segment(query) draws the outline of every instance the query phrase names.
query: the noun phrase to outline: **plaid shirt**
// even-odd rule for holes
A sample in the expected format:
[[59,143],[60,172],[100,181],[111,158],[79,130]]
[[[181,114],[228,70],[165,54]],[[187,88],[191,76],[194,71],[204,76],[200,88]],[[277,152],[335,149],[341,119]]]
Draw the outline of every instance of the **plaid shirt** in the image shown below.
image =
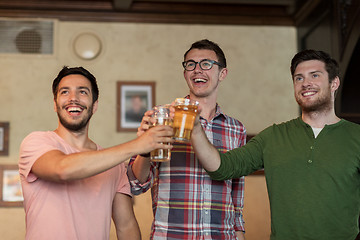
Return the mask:
[[[243,208],[243,202],[244,178],[222,181],[215,181],[210,178],[197,159],[190,144],[174,143],[170,162],[156,163],[152,162],[150,174],[147,183],[141,184],[134,176],[131,169],[135,157],[131,159],[129,163],[128,174],[133,194],[137,195],[147,191],[151,186],[152,194],[153,211],[155,218],[152,225],[151,239],[232,239],[237,239],[234,231],[244,231],[242,214]],[[216,107],[216,115],[212,121],[208,122],[204,119],[200,118],[202,126],[210,142],[219,150],[224,152],[244,145],[246,141],[246,130],[241,122],[222,113],[220,107]]]

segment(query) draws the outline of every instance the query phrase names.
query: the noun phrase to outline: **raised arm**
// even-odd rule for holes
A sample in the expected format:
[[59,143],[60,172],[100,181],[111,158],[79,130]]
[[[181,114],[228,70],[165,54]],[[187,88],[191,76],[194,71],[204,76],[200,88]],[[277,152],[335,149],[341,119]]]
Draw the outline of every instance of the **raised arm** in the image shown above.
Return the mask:
[[171,142],[172,128],[168,126],[158,126],[151,129],[139,137],[131,141],[113,147],[98,151],[87,151],[71,154],[64,154],[63,152],[56,150],[49,151],[38,158],[32,166],[32,172],[39,177],[45,179],[53,181],[67,181],[85,178],[92,176],[107,170],[127,160],[135,155],[149,152],[160,147],[165,148],[170,148],[173,146],[166,145],[162,145],[161,142]]
[[215,171],[219,168],[221,160],[219,154],[218,150],[210,143],[206,136],[204,131],[203,130],[199,121],[199,116],[197,116],[192,133],[191,140],[193,148],[197,156],[197,157],[203,166],[206,170],[211,172]]
[[[140,181],[140,183],[145,183],[149,176],[150,172],[150,159],[151,158],[138,155],[134,161],[131,165],[131,168],[134,175],[134,177]],[[151,115],[154,112],[151,110],[146,112],[145,112],[144,116],[142,119],[142,121],[137,133],[138,136],[142,136],[150,127]]]

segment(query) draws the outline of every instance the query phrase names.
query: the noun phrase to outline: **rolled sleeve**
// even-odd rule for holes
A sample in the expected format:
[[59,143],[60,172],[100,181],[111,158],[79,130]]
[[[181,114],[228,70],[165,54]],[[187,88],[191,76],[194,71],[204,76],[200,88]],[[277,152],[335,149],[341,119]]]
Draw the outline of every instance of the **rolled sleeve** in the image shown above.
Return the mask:
[[131,193],[135,195],[139,195],[145,192],[151,188],[153,175],[152,171],[150,171],[150,173],[146,182],[142,183],[136,178],[132,170],[132,166],[135,159],[135,157],[133,157],[130,161],[127,169],[127,173],[131,189]]

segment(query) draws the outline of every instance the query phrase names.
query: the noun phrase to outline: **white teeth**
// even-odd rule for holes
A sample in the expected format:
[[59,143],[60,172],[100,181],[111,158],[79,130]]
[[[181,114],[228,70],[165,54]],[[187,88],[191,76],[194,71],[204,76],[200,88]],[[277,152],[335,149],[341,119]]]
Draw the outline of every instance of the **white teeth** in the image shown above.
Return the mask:
[[307,92],[302,94],[304,95],[302,96],[307,96],[315,94],[317,92]]
[[81,108],[77,107],[69,107],[67,110],[70,112],[81,112],[82,111]]
[[205,81],[207,80],[198,78],[193,80],[196,82],[207,82]]

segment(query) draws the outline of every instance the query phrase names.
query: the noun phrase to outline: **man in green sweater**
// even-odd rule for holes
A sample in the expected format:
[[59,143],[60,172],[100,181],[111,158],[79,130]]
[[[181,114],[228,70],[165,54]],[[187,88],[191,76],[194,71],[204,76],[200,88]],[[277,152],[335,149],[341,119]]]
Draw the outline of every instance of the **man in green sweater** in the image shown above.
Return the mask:
[[360,126],[335,116],[334,103],[336,92],[340,84],[338,63],[327,54],[321,51],[305,50],[295,55],[291,63],[291,72],[293,81],[295,97],[302,111],[301,117],[279,124],[275,124],[267,128],[256,136],[243,147],[232,150],[226,153],[220,153],[209,143],[199,123],[195,123],[192,135],[192,143],[198,158],[213,179],[220,180],[235,178],[249,174],[264,167],[269,196],[271,213],[271,240],[354,240],[359,232],[358,222],[360,209]]

